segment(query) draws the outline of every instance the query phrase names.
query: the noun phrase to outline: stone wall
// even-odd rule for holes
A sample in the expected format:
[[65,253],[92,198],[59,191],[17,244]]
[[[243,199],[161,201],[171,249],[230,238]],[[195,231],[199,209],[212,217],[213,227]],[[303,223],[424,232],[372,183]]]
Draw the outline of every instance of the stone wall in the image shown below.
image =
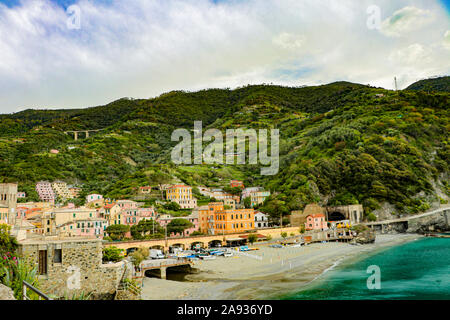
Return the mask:
[[[47,254],[47,275],[39,275],[39,280],[40,288],[44,293],[58,297],[77,295],[81,293],[92,293],[95,298],[100,299],[112,299],[118,286],[126,270],[126,263],[122,262],[111,264],[102,264],[102,244],[101,240],[93,239],[87,239],[85,240],[64,240],[42,241],[26,242],[20,243],[19,249],[19,253],[38,267],[39,265],[39,250],[46,250]],[[55,262],[55,251],[61,249],[61,262]]]

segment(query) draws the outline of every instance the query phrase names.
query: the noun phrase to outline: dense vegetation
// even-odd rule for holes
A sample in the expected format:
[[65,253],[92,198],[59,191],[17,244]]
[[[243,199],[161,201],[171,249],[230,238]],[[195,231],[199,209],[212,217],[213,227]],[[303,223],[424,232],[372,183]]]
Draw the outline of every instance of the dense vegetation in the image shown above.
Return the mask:
[[406,90],[432,91],[450,92],[450,76],[444,76],[446,77],[441,77],[430,79],[421,80],[409,86]]
[[[19,189],[27,192],[29,198],[24,201],[37,199],[33,191],[34,183],[40,180],[62,179],[69,183],[84,186],[81,198],[90,192],[97,192],[112,198],[133,198],[139,186],[150,184],[155,186],[179,181],[196,186],[225,187],[231,179],[243,179],[246,186],[261,185],[272,191],[273,196],[261,207],[275,218],[301,208],[312,201],[332,205],[363,203],[368,214],[385,202],[394,205],[398,212],[412,213],[425,210],[433,203],[444,202],[449,194],[448,170],[450,152],[449,137],[449,93],[437,91],[446,85],[434,86],[435,78],[430,85],[415,85],[413,89],[424,87],[425,91],[416,90],[392,91],[344,82],[315,87],[286,87],[266,85],[251,86],[235,89],[213,89],[196,92],[174,91],[153,99],[144,100],[121,99],[105,106],[79,110],[30,110],[10,115],[0,115],[0,181],[5,182],[19,182]],[[192,130],[194,120],[203,120],[203,128],[217,128],[223,131],[233,128],[276,128],[280,130],[280,172],[274,176],[261,176],[258,165],[192,165],[176,166],[170,160],[170,152],[176,143],[171,141],[171,132],[178,127]],[[74,140],[65,130],[106,128],[87,139]],[[148,236],[149,226],[143,226],[131,232],[142,237]],[[59,154],[50,153],[51,148],[59,150]],[[439,81],[448,84],[449,78]]]

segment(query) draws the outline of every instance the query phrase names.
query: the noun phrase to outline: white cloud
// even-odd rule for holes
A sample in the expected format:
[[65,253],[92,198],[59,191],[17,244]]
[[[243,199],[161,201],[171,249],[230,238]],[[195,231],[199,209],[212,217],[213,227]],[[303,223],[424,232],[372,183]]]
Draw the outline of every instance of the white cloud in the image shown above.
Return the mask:
[[[442,36],[448,29],[448,17],[438,4],[429,0],[374,0],[368,1],[336,0],[268,0],[222,1],[217,4],[207,0],[117,0],[107,4],[84,0],[75,3],[81,8],[81,30],[70,30],[66,28],[67,13],[49,0],[23,0],[21,6],[10,8],[0,4],[0,112],[10,112],[29,107],[84,107],[103,104],[124,96],[146,98],[171,90],[180,89],[195,90],[207,87],[232,87],[253,83],[276,83],[288,85],[315,84],[344,80],[393,88],[392,80],[395,75],[406,84],[428,75],[448,73],[450,69],[448,52],[442,44]],[[382,9],[384,25],[381,32],[366,28],[367,7],[374,3]],[[432,21],[427,20],[427,16],[434,16]]]
[[450,30],[446,31],[446,32],[444,36],[443,44],[446,49],[450,50]]
[[382,26],[382,32],[389,36],[398,37],[413,32],[422,28],[433,21],[433,13],[429,10],[420,9],[412,6],[408,6],[401,9],[397,11],[390,17],[383,21]]
[[301,35],[299,35],[283,32],[273,38],[273,43],[278,46],[284,49],[298,49],[302,47],[305,43],[305,36]]

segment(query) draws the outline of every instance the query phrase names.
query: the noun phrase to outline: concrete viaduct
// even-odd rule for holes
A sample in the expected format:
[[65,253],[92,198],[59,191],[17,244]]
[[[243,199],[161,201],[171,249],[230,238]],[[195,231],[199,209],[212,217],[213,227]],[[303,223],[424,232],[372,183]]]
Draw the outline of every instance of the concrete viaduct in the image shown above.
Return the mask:
[[78,134],[83,133],[85,134],[85,137],[86,139],[89,138],[89,133],[99,132],[100,131],[105,130],[103,129],[91,129],[93,130],[88,130],[70,131],[66,131],[63,133],[68,134],[72,133],[74,136],[74,140],[77,141],[78,139]]
[[410,229],[419,225],[427,223],[441,220],[448,228],[450,225],[450,205],[445,205],[438,209],[435,209],[421,214],[395,219],[380,221],[365,223],[364,224],[376,231],[383,233],[393,230],[401,232],[416,232]]

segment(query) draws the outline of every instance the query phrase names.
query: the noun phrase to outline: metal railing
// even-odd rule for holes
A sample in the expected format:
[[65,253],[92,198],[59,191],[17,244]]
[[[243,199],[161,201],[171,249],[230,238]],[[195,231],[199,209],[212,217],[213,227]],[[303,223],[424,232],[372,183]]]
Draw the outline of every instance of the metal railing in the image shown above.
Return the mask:
[[23,300],[31,300],[30,297],[27,296],[27,289],[29,289],[33,291],[34,293],[38,295],[40,301],[41,300],[54,300],[48,296],[27,282],[25,281],[22,282],[23,288]]

